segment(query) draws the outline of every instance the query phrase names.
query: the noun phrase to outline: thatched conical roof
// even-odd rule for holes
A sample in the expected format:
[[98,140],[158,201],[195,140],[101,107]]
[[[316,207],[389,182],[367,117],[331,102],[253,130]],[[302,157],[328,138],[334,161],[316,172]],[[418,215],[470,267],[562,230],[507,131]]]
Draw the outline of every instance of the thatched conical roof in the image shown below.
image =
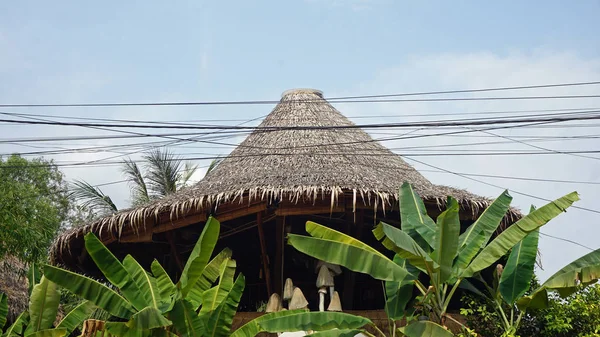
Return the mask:
[[172,221],[192,212],[214,209],[225,203],[241,202],[242,198],[274,201],[286,199],[291,201],[323,199],[330,199],[332,205],[344,194],[352,195],[354,201],[370,205],[376,209],[385,209],[396,203],[399,187],[406,181],[410,182],[422,198],[444,204],[448,195],[454,196],[464,209],[475,216],[489,204],[490,200],[473,194],[464,190],[433,184],[400,157],[383,146],[345,117],[324,99],[321,92],[313,89],[298,89],[285,92],[280,102],[258,127],[213,170],[200,182],[163,199],[135,209],[126,210],[65,234],[57,241],[53,249],[53,256],[60,250],[66,250],[70,240],[90,231],[98,232],[105,229],[120,234],[125,226],[134,227],[144,225],[150,219],[168,212]]

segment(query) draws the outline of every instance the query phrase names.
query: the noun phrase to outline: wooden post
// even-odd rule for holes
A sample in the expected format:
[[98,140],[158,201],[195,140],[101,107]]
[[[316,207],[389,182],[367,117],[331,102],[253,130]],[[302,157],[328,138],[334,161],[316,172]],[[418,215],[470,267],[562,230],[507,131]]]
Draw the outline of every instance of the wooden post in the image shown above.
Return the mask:
[[180,271],[181,272],[183,271],[184,267],[179,257],[173,238],[171,230],[166,232],[166,237],[168,242],[170,246],[171,254],[172,255],[174,260]]
[[266,250],[266,245],[264,236],[264,232],[262,224],[262,212],[257,212],[257,225],[259,236],[261,251],[263,270],[265,276],[268,295],[271,296],[272,292],[270,271],[268,263],[268,258]]
[[275,261],[273,277],[273,291],[281,296],[282,296],[283,284],[283,274],[284,252],[284,236],[285,216],[276,216],[275,242],[276,246]]
[[[351,209],[347,209],[346,212],[347,234],[355,238],[360,240],[362,233],[364,217],[363,209],[356,209],[356,215]],[[355,291],[356,273],[347,269],[344,278],[344,286],[342,295],[342,305],[344,309],[353,309],[353,303]]]

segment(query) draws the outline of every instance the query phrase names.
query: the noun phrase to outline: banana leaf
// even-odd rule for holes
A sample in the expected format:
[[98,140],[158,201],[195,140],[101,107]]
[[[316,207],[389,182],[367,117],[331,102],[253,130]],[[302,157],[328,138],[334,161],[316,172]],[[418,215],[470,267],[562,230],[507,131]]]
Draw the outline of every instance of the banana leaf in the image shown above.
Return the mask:
[[372,323],[369,319],[362,317],[340,312],[301,312],[296,314],[277,317],[262,321],[258,323],[262,331],[271,332],[271,333],[278,332],[309,331],[309,330],[318,331],[334,329],[358,329]]
[[537,253],[539,236],[539,229],[531,232],[520,241],[513,247],[503,271],[499,283],[499,291],[503,299],[509,304],[513,305],[517,299],[523,296],[529,288],[531,280],[534,274],[534,270]]
[[92,302],[84,301],[71,310],[59,323],[56,327],[59,328],[65,328],[68,334],[70,333],[83,323],[92,313],[96,307]]
[[331,329],[333,330],[329,330],[321,331],[306,335],[305,337],[310,337],[308,336],[315,337],[353,337],[357,335],[362,332],[363,332],[363,330],[357,329]]
[[133,328],[128,326],[128,322],[106,322],[105,325],[104,331],[98,331],[96,336],[100,337],[104,336],[107,331],[109,337],[147,337],[150,331],[146,331],[139,329]]
[[171,301],[171,297],[175,294],[176,287],[167,273],[156,259],[151,263],[151,270],[153,274],[157,281],[157,284],[161,299],[164,301]]
[[[407,315],[407,306],[412,297],[414,285],[414,281],[405,281],[401,282],[385,281],[384,284],[385,292],[386,296],[385,311],[389,319],[396,320],[400,320]],[[406,269],[417,279],[419,273],[418,269],[407,262],[407,260],[403,259],[396,255],[393,260],[393,262]]]
[[42,277],[39,283],[35,285],[30,296],[29,307],[30,322],[25,330],[24,334],[27,335],[34,333],[38,331],[50,329],[56,319],[60,298],[57,285],[46,278],[46,277]]
[[54,329],[46,329],[33,332],[28,334],[26,332],[25,337],[62,337],[66,335],[68,331],[64,328],[56,328]]
[[220,222],[211,216],[206,222],[204,228],[185,265],[179,283],[182,290],[182,294],[185,298],[190,291],[201,276],[204,269],[210,259],[219,236],[220,230]]
[[548,297],[546,288],[542,287],[538,289],[530,295],[519,298],[516,303],[517,307],[521,310],[525,310],[530,308],[537,309],[544,309],[548,307]]
[[254,337],[259,333],[265,331],[260,328],[260,323],[264,321],[276,318],[295,315],[299,313],[304,313],[309,311],[303,309],[297,310],[288,310],[271,313],[266,314],[256,318],[248,322],[233,332],[229,337]]
[[361,249],[375,253],[380,254],[377,250],[366,244],[350,236],[338,231],[334,230],[330,228],[316,223],[311,221],[307,221],[305,228],[306,230],[312,237],[322,239],[336,241],[342,243],[351,245],[357,247]]
[[457,261],[455,264],[460,270],[465,269],[477,254],[488,242],[500,224],[503,218],[509,209],[512,198],[508,193],[508,191],[504,191],[501,195],[492,202],[471,226],[469,226],[465,232],[459,236],[459,252]]
[[34,286],[40,282],[41,278],[42,275],[38,266],[36,263],[31,263],[29,267],[27,272],[28,282],[28,294],[32,295],[31,294],[32,291]]
[[202,301],[203,304],[200,310],[200,315],[203,315],[216,309],[228,295],[234,286],[234,277],[236,265],[235,260],[227,259],[221,263],[220,270],[219,283],[214,287],[208,290],[203,294]]
[[434,247],[435,243],[436,223],[428,216],[426,208],[422,200],[409,183],[404,182],[400,190],[400,204],[401,228],[405,231],[416,241],[424,240],[430,247]]
[[231,249],[226,248],[215,256],[207,265],[204,269],[202,275],[188,294],[186,298],[188,300],[195,306],[196,310],[202,303],[202,296],[204,292],[211,288],[212,284],[219,278],[220,272],[220,268],[223,262],[227,259],[231,258],[232,254]]
[[16,318],[12,325],[8,327],[4,333],[3,337],[9,337],[22,336],[23,331],[25,326],[28,324],[29,320],[29,313],[26,311],[24,311]]
[[407,233],[383,222],[380,222],[373,231],[374,236],[388,249],[395,252],[400,257],[408,260],[410,264],[426,272],[439,269],[439,265],[432,260],[428,253],[423,250]]
[[139,311],[148,305],[142,296],[140,296],[141,290],[123,265],[97,237],[94,233],[89,233],[85,235],[85,246],[88,253],[97,266],[109,282],[118,288],[126,299]]
[[448,196],[447,209],[438,216],[437,221],[437,231],[435,237],[434,256],[440,268],[439,272],[437,273],[439,285],[447,281],[452,275],[454,258],[456,257],[458,249],[458,243],[460,231],[460,224],[458,212],[459,210],[459,206],[457,200]]
[[430,321],[414,321],[406,326],[398,329],[401,332],[408,337],[452,337],[455,335],[448,330],[447,330],[442,326]]
[[0,293],[0,333],[6,323],[8,314],[8,298],[6,294],[2,293]]
[[143,298],[147,306],[150,306],[162,310],[168,309],[169,302],[163,300],[160,294],[157,281],[154,277],[150,276],[131,255],[127,255],[123,261],[123,266],[129,274],[136,284],[139,290],[138,296]]
[[297,250],[315,258],[331,263],[343,266],[353,271],[367,274],[376,279],[386,281],[395,281],[400,282],[406,279],[415,279],[407,270],[397,265],[387,257],[371,248],[365,248],[365,243],[347,243],[342,240],[340,241],[316,238],[290,234],[288,236],[288,244],[292,245]]
[[201,312],[199,316],[204,321],[205,331],[205,337],[225,337],[229,336],[234,316],[236,313],[245,285],[245,280],[244,276],[240,274],[237,278],[231,289],[222,302],[213,310],[203,313]]
[[65,288],[74,294],[92,302],[109,313],[120,318],[129,319],[134,312],[133,308],[127,300],[111,289],[104,285],[94,280],[60,268],[45,264],[44,271],[45,276],[51,281]]
[[149,306],[140,311],[133,315],[131,319],[127,324],[127,326],[133,329],[148,330],[157,328],[170,326],[172,322],[163,316],[161,312],[157,308]]
[[572,192],[543,206],[530,213],[509,227],[499,235],[478,254],[463,272],[461,278],[470,277],[477,272],[486,268],[495,262],[503,256],[516,244],[521,240],[530,232],[539,228],[563,212],[575,202],[579,199],[577,192]]
[[550,277],[543,283],[543,287],[550,289],[557,290],[562,297],[568,296],[577,290],[577,285],[588,285],[597,281],[600,276],[600,248],[583,256],[569,264]]
[[183,337],[204,337],[204,327],[202,321],[195,312],[191,303],[183,298],[179,300],[175,301],[173,308],[168,315],[169,319],[173,322],[173,325],[177,331],[177,335]]

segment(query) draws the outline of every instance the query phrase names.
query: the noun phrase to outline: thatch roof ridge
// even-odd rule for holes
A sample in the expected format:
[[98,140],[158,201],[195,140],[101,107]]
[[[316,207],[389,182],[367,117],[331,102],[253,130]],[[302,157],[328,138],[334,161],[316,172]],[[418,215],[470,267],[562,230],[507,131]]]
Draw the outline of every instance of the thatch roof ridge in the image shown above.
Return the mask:
[[[241,201],[244,197],[272,201],[287,199],[297,202],[303,200],[330,199],[333,206],[344,193],[352,193],[354,202],[361,202],[376,209],[387,209],[398,200],[398,190],[403,182],[408,181],[422,198],[444,205],[447,195],[455,197],[464,209],[468,210],[475,216],[490,203],[490,199],[475,195],[465,190],[433,184],[397,155],[373,139],[338,111],[324,99],[321,92],[313,89],[301,89],[284,92],[280,102],[259,126],[266,129],[255,130],[212,171],[203,179],[196,184],[164,198],[140,207],[122,211],[62,235],[55,244],[54,252],[57,246],[62,246],[73,237],[91,231],[98,233],[103,227],[119,234],[126,224],[145,225],[146,220],[168,211],[172,220],[194,211],[211,210],[223,203]],[[515,216],[519,211],[513,210]]]

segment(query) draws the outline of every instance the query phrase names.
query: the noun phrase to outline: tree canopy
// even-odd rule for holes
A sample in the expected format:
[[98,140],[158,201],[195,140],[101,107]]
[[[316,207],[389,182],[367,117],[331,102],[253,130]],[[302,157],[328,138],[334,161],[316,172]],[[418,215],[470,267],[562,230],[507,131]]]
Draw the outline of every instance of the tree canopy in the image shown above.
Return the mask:
[[28,160],[18,155],[12,155],[4,158],[0,157],[0,259],[9,254],[14,256],[25,262],[34,262],[45,260],[47,250],[56,234],[68,216],[69,210],[69,202],[66,183],[63,174],[52,162],[40,158]]

